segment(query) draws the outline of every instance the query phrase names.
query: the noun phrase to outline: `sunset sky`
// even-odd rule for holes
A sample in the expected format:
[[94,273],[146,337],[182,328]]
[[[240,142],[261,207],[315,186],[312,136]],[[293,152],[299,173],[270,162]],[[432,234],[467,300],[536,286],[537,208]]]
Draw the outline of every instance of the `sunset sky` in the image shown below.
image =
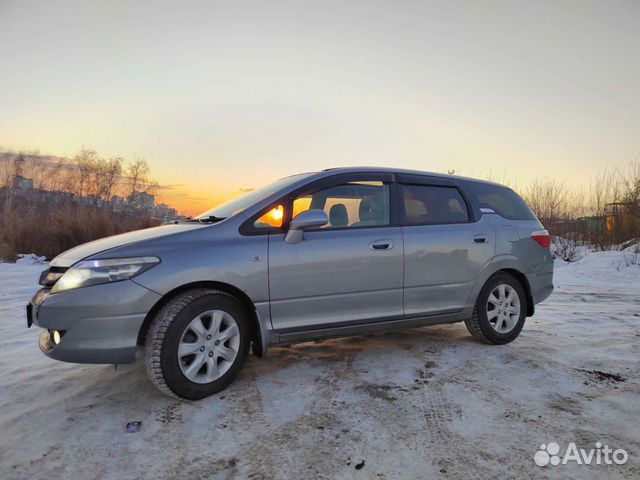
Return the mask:
[[640,153],[640,1],[475,1],[463,2],[395,1],[205,1],[201,2],[49,1],[0,0],[0,148],[72,156],[84,145],[105,156],[146,157],[157,180],[166,187],[162,199],[193,215],[240,191],[292,173],[343,165],[385,165],[436,171],[454,169],[470,176],[493,175],[522,185],[536,177],[559,176],[571,184],[587,184],[599,169],[626,165]]

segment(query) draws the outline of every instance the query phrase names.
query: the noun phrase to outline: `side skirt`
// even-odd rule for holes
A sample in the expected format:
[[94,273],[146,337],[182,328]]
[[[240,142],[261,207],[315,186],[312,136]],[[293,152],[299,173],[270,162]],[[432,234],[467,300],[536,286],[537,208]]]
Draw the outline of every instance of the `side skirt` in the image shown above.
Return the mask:
[[278,331],[278,339],[271,345],[285,345],[322,339],[360,335],[379,332],[434,325],[460,322],[464,320],[463,310],[422,317],[418,317],[362,323],[325,328],[282,333]]

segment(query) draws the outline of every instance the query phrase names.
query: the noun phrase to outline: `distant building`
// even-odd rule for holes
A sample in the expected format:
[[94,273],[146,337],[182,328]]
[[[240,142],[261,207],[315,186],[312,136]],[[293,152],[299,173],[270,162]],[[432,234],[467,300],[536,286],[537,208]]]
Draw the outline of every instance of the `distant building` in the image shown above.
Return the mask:
[[604,212],[607,216],[611,216],[615,217],[625,215],[633,215],[636,208],[636,204],[629,202],[615,202],[606,204]]
[[113,211],[118,212],[122,211],[123,210],[125,205],[125,201],[124,197],[116,195],[115,195],[111,197],[110,201]]
[[105,208],[127,215],[145,215],[161,222],[170,222],[180,218],[176,210],[165,203],[156,204],[155,196],[146,192],[134,192],[126,198],[115,194],[108,200],[104,200],[101,196],[93,194],[78,196],[71,192],[63,191],[51,191],[34,188],[34,183],[32,179],[16,175],[10,185],[0,187],[0,194],[22,199],[30,199],[43,200],[52,204],[59,204],[71,202],[78,204],[100,208]]
[[140,192],[134,191],[129,197],[129,202],[138,208],[145,209],[153,209],[155,206],[155,196],[146,192]]
[[17,175],[14,179],[14,188],[25,191],[34,189],[33,180],[34,179],[32,179]]
[[640,209],[637,204],[630,202],[617,202],[613,203],[610,203],[605,206],[605,213],[607,217],[607,231],[611,232],[615,230],[619,232],[626,232],[630,234],[635,231],[640,227]]
[[39,195],[49,202],[54,203],[62,203],[72,201],[74,200],[75,196],[72,192],[58,191],[50,191],[38,190]]
[[169,221],[174,220],[178,218],[177,211],[173,208],[166,204],[162,203],[156,207],[154,217],[162,221]]
[[607,216],[587,216],[585,217],[581,217],[577,219],[577,221],[586,225],[590,229],[602,229],[606,227],[607,221]]
[[83,199],[86,204],[99,207],[103,207],[104,203],[104,202],[100,196],[91,194],[90,195],[86,195]]

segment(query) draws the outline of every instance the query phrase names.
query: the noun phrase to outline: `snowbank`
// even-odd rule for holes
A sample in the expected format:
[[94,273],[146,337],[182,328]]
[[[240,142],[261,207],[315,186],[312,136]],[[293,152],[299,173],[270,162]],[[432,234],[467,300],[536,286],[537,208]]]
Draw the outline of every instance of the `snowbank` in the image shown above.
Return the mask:
[[554,282],[555,286],[574,285],[597,285],[603,288],[634,290],[640,295],[640,255],[629,249],[625,251],[585,252],[583,258],[575,262],[568,263],[559,259],[555,260]]

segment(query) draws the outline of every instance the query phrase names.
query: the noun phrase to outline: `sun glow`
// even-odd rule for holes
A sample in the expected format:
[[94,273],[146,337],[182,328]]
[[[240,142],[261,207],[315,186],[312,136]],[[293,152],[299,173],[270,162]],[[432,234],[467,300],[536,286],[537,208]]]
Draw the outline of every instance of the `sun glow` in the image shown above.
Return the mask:
[[264,224],[274,227],[278,227],[282,226],[283,219],[284,215],[284,208],[282,205],[278,205],[265,214],[259,219],[257,223]]

